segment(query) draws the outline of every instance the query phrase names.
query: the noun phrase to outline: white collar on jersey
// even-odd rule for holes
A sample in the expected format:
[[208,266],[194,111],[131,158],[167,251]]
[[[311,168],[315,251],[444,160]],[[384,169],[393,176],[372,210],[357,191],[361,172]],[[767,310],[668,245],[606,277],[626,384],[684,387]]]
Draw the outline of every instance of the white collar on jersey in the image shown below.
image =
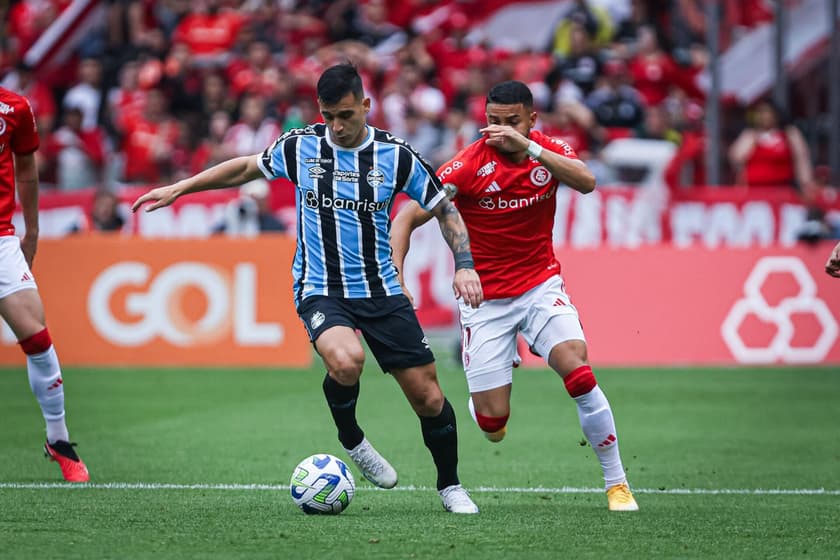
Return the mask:
[[374,135],[372,127],[368,124],[366,126],[367,134],[364,141],[358,146],[351,148],[335,145],[331,139],[329,130],[325,130],[325,138],[329,146],[336,150],[352,152],[357,152],[362,150],[369,146],[372,143]]

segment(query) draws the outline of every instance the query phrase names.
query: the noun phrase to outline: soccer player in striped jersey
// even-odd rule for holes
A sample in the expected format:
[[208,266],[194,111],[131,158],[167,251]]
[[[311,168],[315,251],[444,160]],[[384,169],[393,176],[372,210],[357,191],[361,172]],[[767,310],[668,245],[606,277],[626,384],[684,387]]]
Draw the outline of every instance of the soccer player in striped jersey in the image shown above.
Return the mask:
[[457,471],[457,434],[455,413],[439,387],[433,356],[410,302],[403,294],[389,245],[390,212],[395,196],[403,191],[436,218],[455,259],[454,293],[470,307],[479,307],[484,294],[473,264],[467,230],[456,207],[448,200],[433,169],[404,141],[366,123],[371,100],[365,97],[360,77],[353,65],[339,64],[324,71],[317,85],[318,105],[325,122],[285,132],[261,154],[232,159],[175,184],[152,190],[135,200],[133,211],[148,201],[147,212],[168,205],[187,193],[234,186],[262,177],[288,177],[296,186],[297,248],[293,266],[295,304],[300,317],[328,372],[322,385],[341,443],[365,477],[378,486],[389,489],[397,484],[397,472],[372,446],[355,419],[360,380],[365,354],[355,330],[360,330],[381,368],[393,375],[419,418],[422,435],[437,468],[437,485],[445,510],[457,513],[478,513],[478,509],[460,483]]
[[[615,425],[611,409],[588,364],[587,347],[577,310],[568,298],[552,242],[557,189],[564,185],[586,194],[595,188],[595,178],[566,142],[532,130],[537,118],[530,89],[520,81],[507,81],[491,88],[486,99],[487,126],[481,130],[482,136],[440,167],[438,174],[463,216],[472,239],[476,268],[481,275],[485,300],[478,308],[459,305],[463,334],[463,362],[471,396],[469,406],[477,423],[490,441],[498,442],[504,437],[509,416],[513,368],[518,364],[517,335],[521,333],[536,354],[540,355],[562,378],[569,395],[575,400],[581,427],[601,464],[610,511],[634,511],[639,508],[629,488],[619,453]],[[408,250],[411,231],[432,218],[421,206],[409,201],[394,219],[392,234],[394,261],[400,270]]]
[[[39,181],[35,154],[40,142],[33,111],[27,98],[0,87],[0,315],[12,329],[26,357],[27,371],[31,389],[40,405],[46,428],[45,456],[59,464],[64,479],[70,482],[86,482],[90,480],[87,467],[74,450],[75,443],[71,443],[65,419],[65,405],[62,374],[59,361],[45,322],[44,308],[31,269],[36,252],[39,233],[38,191]],[[20,201],[25,227],[23,238],[16,237],[12,219],[15,208],[15,191]]]

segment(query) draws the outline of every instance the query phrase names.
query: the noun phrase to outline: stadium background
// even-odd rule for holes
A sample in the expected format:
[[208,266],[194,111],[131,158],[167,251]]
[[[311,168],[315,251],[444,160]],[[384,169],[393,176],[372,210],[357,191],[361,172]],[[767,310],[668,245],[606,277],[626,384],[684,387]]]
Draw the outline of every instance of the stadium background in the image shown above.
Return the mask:
[[[0,4],[0,83],[31,98],[41,130],[41,239],[35,270],[60,358],[67,371],[70,430],[80,439],[96,483],[126,485],[123,496],[83,498],[87,514],[66,516],[44,505],[41,483],[55,472],[29,467],[39,425],[22,374],[22,357],[7,327],[0,334],[4,410],[10,411],[3,437],[0,526],[11,531],[10,557],[34,557],[39,535],[37,516],[21,526],[28,510],[66,524],[81,542],[79,557],[107,557],[122,549],[129,555],[250,557],[303,549],[306,533],[324,531],[295,518],[292,509],[262,502],[235,484],[257,482],[280,487],[297,460],[320,449],[338,453],[329,419],[321,413],[307,441],[271,433],[280,454],[254,454],[264,443],[254,426],[277,425],[276,408],[303,419],[320,406],[319,366],[292,307],[289,268],[295,239],[286,233],[260,232],[248,201],[257,196],[287,232],[294,232],[293,192],[286,182],[197,195],[153,214],[130,214],[126,206],[148,187],[181,178],[232,155],[255,153],[282,130],[318,119],[313,86],[321,69],[344,59],[358,64],[374,102],[372,122],[406,138],[438,165],[477,136],[487,87],[502,79],[521,79],[533,87],[542,130],[568,140],[596,173],[600,186],[593,194],[559,193],[555,241],[569,291],[584,320],[593,366],[609,391],[630,456],[625,458],[651,518],[610,528],[633,542],[626,556],[788,556],[806,549],[827,557],[837,530],[840,447],[836,433],[820,434],[840,393],[840,286],[821,271],[830,249],[840,236],[840,86],[836,0],[694,2],[680,0],[319,2],[27,0]],[[464,533],[427,516],[422,521],[473,543],[486,557],[526,550],[534,557],[556,557],[556,548],[534,545],[536,539],[582,556],[613,553],[599,538],[598,496],[592,496],[594,458],[562,458],[563,475],[522,458],[556,444],[541,428],[555,409],[539,399],[561,390],[524,347],[526,373],[518,374],[511,447],[491,452],[467,420],[462,374],[456,361],[457,313],[451,295],[452,262],[433,223],[415,233],[405,273],[440,360],[442,381],[462,420],[464,471],[490,489],[478,499],[509,501],[508,517],[490,519]],[[782,106],[806,139],[814,181],[756,187],[744,183],[726,153],[741,130],[752,124],[754,103],[767,96]],[[348,533],[359,531],[363,543],[342,540],[346,557],[372,557],[369,544],[383,539],[381,557],[406,555],[363,524],[366,514],[387,525],[388,498],[370,491],[349,512]],[[396,434],[378,436],[398,452],[402,479],[429,486],[414,427],[395,423]],[[217,540],[226,520],[238,515],[255,527],[279,515],[287,549],[259,540]],[[368,363],[366,417],[372,422],[408,416]],[[537,502],[579,512],[578,526],[533,503],[521,486],[547,489]],[[108,437],[122,437],[150,456],[131,469]],[[197,469],[188,454],[203,454],[219,434],[238,440]],[[678,489],[713,494],[696,512],[673,500]],[[199,503],[224,490],[213,483],[232,484],[236,510]],[[172,520],[197,514],[207,527],[179,527],[183,549],[173,548]],[[205,497],[187,499],[168,485],[210,485]],[[576,421],[567,408],[560,438],[577,446]],[[125,540],[132,526],[119,524],[125,507],[137,522],[137,541]],[[645,531],[656,524],[667,528],[671,549]],[[571,544],[550,533],[555,522],[574,535]],[[410,540],[417,528],[407,521],[392,530]],[[761,488],[793,492],[780,505]],[[430,508],[408,488],[408,509]],[[506,548],[482,538],[495,530],[507,538]],[[750,507],[758,510],[742,527],[739,514]],[[246,390],[250,387],[273,397],[264,403]],[[459,553],[431,546],[429,557]],[[152,499],[134,484],[146,483],[157,492]],[[145,519],[144,507],[164,512],[156,519]],[[737,454],[750,446],[759,449],[748,459]],[[75,498],[52,497],[71,508]],[[513,475],[525,467],[526,483]]]

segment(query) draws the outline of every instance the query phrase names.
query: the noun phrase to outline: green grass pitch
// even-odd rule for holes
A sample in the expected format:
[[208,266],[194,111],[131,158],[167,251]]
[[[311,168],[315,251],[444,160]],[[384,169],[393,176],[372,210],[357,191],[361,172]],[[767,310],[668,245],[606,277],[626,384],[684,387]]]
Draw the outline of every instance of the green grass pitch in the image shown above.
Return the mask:
[[641,509],[638,513],[608,513],[596,457],[582,439],[574,406],[554,374],[546,370],[516,370],[508,437],[499,445],[485,441],[466,410],[466,388],[461,369],[442,355],[438,375],[459,419],[461,478],[482,510],[478,516],[458,516],[444,512],[434,489],[434,468],[422,441],[417,420],[392,378],[379,373],[371,359],[363,377],[358,417],[368,436],[400,473],[400,486],[388,492],[372,488],[355,469],[357,493],[348,510],[339,516],[306,516],[293,505],[286,487],[296,462],[313,453],[331,453],[345,459],[321,393],[322,368],[300,371],[248,370],[69,370],[65,371],[69,427],[92,474],[92,486],[71,488],[61,483],[59,469],[41,457],[42,422],[23,369],[0,371],[0,558],[315,558],[578,558],[837,558],[840,550],[840,372],[836,368],[596,369],[596,374],[614,408],[624,463]]

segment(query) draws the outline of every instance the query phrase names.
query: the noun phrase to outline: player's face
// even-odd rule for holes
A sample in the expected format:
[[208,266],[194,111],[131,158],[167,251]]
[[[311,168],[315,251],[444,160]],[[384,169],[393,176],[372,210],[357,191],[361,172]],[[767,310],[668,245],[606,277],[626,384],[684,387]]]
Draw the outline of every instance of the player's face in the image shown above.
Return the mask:
[[352,148],[361,145],[366,136],[366,117],[370,109],[370,99],[366,97],[362,99],[357,99],[352,92],[344,96],[337,104],[325,104],[319,98],[318,102],[320,112],[328,128],[331,139],[336,145],[347,148]]
[[510,126],[527,138],[536,121],[536,112],[528,110],[522,103],[512,104],[502,104],[490,103],[486,105],[486,113],[488,125],[497,125]]

